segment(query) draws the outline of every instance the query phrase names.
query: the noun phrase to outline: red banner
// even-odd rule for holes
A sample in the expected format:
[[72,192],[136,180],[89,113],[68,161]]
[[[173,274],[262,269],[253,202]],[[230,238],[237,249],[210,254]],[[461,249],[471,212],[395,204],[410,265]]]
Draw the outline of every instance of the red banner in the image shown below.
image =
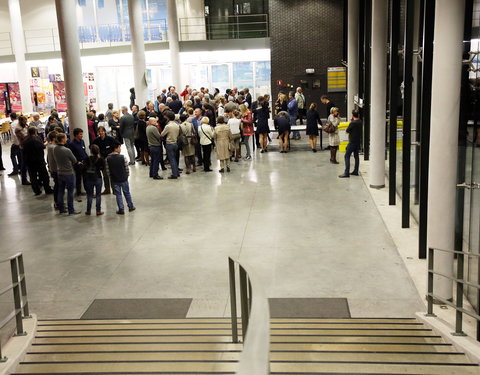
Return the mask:
[[65,91],[65,83],[62,81],[55,81],[57,82],[52,82],[54,90],[54,94],[55,100],[56,109],[60,112],[66,112],[67,108],[66,94]]
[[5,98],[6,84],[0,84],[0,113],[4,115],[6,115],[6,107]]
[[8,87],[9,97],[11,107],[11,111],[16,113],[18,112],[22,112],[22,104],[19,85],[18,83],[7,83]]

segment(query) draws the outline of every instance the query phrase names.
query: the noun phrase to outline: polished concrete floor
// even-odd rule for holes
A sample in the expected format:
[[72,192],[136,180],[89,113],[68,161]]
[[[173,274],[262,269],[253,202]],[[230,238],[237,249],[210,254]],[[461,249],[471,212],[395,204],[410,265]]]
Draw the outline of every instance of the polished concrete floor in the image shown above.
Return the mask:
[[[147,167],[137,165],[131,168],[130,186],[137,210],[124,216],[115,215],[116,206],[114,196],[103,196],[102,201],[105,216],[99,217],[82,215],[61,217],[52,209],[51,196],[34,197],[30,187],[20,186],[20,179],[5,176],[12,169],[8,155],[9,145],[3,145],[3,161],[7,169],[0,178],[0,260],[18,251],[24,252],[31,309],[42,318],[79,318],[95,299],[122,298],[194,298],[188,316],[224,316],[229,314],[227,256],[232,255],[249,264],[259,277],[269,297],[347,297],[352,317],[409,316],[423,309],[423,305],[362,178],[338,179],[344,165],[330,165],[328,151],[313,153],[304,148],[287,154],[272,152],[264,154],[256,153],[252,161],[232,162],[232,173],[226,174],[201,172],[171,180],[156,181],[149,179]],[[85,210],[86,201],[76,204],[77,209]]]

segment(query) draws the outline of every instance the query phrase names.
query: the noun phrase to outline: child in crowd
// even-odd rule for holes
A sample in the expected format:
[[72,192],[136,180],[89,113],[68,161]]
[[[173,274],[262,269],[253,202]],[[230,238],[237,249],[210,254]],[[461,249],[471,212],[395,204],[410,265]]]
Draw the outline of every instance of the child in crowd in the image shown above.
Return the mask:
[[129,174],[128,162],[124,156],[120,154],[121,150],[121,144],[117,141],[114,147],[114,151],[107,157],[107,161],[112,185],[118,206],[117,214],[121,215],[125,215],[124,205],[122,197],[122,190],[130,212],[136,209],[133,203],[130,192],[128,180]]

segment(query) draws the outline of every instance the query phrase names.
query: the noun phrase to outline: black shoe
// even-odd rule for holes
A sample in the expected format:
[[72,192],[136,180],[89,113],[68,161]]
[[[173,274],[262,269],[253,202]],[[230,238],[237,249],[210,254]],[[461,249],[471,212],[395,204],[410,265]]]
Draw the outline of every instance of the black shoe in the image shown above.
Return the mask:
[[346,174],[342,174],[342,175],[337,176],[340,178],[349,178],[350,176]]
[[124,210],[119,210],[115,212],[119,215],[124,215],[125,214]]
[[26,185],[27,186],[32,184],[30,182],[25,180],[26,181],[22,181],[22,185]]
[[163,180],[163,177],[161,176],[157,176],[159,175],[155,176],[152,178],[155,180]]
[[230,167],[227,167],[227,172],[230,172],[231,171]]
[[111,192],[109,189],[108,191],[106,190],[102,192],[101,195],[107,195],[111,194]]
[[224,173],[224,168],[222,168],[218,171],[221,173]]
[[359,173],[357,172],[353,172],[351,173],[350,174],[350,175],[357,176],[359,176]]
[[163,170],[161,171],[164,171],[168,169],[165,167],[160,168]]
[[173,176],[169,176],[168,179],[176,179],[179,177],[175,176],[171,175]]
[[312,152],[316,153],[317,151],[317,149],[312,149]]
[[261,152],[262,153],[264,153],[266,151],[262,149]]
[[41,191],[38,191],[33,194],[36,196],[37,196],[41,195]]
[[77,215],[81,213],[80,211],[73,211],[68,213],[70,215]]
[[214,170],[210,169],[204,169],[204,172],[211,172]]
[[136,209],[136,207],[132,206],[134,207],[129,208],[129,212],[135,211]]
[[19,174],[19,172],[16,172],[14,171],[8,174],[8,176],[13,177],[11,176],[15,176]]
[[48,190],[47,191],[46,189],[45,194],[50,195],[54,193],[55,192],[51,189]]
[[183,172],[183,169],[179,168],[178,169],[179,172]]

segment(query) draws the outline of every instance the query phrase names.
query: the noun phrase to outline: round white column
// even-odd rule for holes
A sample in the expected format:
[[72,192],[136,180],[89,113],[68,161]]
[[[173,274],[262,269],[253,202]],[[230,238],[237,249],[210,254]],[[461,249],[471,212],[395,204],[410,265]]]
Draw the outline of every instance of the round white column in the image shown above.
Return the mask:
[[355,107],[354,102],[354,96],[359,94],[359,61],[358,57],[359,53],[359,0],[348,0],[348,52],[347,61],[348,65],[347,76],[348,77],[347,84],[347,118],[350,118],[352,111]]
[[86,107],[84,93],[84,88],[82,74],[82,68],[78,37],[76,12],[77,4],[77,0],[55,0],[60,43],[66,94],[69,121],[71,136],[74,128],[81,128],[84,132],[84,140],[88,149],[89,144],[88,129],[86,115]]
[[24,113],[33,111],[33,107],[30,89],[29,75],[27,72],[27,68],[25,59],[26,47],[21,12],[19,0],[8,0],[11,28],[11,40],[17,68],[17,73],[20,91],[22,106],[22,110]]
[[[450,250],[454,250],[455,212],[458,147],[458,127],[460,108],[461,76],[465,9],[465,0],[436,0],[432,84],[431,121],[428,209],[428,216],[427,239],[428,247]],[[453,254],[436,251],[434,265],[436,271],[449,276],[453,276]],[[442,277],[435,277],[434,293],[445,299],[451,299],[453,295],[452,281]]]
[[134,82],[136,98],[135,102],[142,109],[148,99],[148,87],[145,76],[146,72],[145,46],[144,43],[144,29],[142,15],[142,9],[141,2],[137,0],[128,0],[128,10],[129,14],[131,38],[132,54],[133,66]]
[[179,37],[179,31],[176,4],[176,0],[168,0],[167,6],[168,10],[168,37],[170,53],[170,57],[172,76],[172,83],[177,89],[179,93],[182,90],[181,83],[181,71],[180,60]]
[[370,151],[370,187],[375,188],[381,188],[385,187],[385,138],[387,82],[387,58],[386,58],[388,38],[388,2],[384,0],[373,0],[372,7],[372,27],[371,62],[371,118]]

